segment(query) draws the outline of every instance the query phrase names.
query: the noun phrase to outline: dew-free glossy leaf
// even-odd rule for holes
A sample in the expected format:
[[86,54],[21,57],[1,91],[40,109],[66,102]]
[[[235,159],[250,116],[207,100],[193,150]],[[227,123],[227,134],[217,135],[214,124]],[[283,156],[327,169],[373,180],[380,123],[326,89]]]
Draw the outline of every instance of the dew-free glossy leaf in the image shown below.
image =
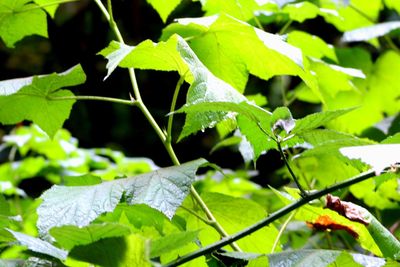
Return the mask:
[[64,122],[69,116],[72,106],[76,102],[72,99],[55,100],[58,98],[69,97],[73,96],[72,92],[61,88],[77,85],[83,83],[86,77],[80,64],[62,73],[37,76],[19,79],[0,81],[0,122],[4,124],[14,124],[26,120],[31,120],[40,126],[50,137],[54,136],[57,130],[61,128]]
[[377,174],[381,173],[385,168],[393,165],[400,162],[400,144],[382,144],[378,145],[360,146],[348,147],[344,147],[339,150],[345,156],[351,159],[359,159],[365,163],[371,166],[376,173]]
[[151,258],[158,257],[165,253],[175,250],[187,244],[188,243],[195,241],[198,235],[199,231],[189,231],[187,232],[183,232],[173,233],[163,237],[151,241],[151,243],[150,248],[151,246],[150,256]]
[[47,38],[47,28],[46,13],[39,8],[38,9],[36,4],[32,4],[30,0],[2,0],[0,7],[0,35],[7,47],[14,47],[15,43],[26,36],[36,34]]
[[345,32],[342,38],[342,41],[347,42],[367,41],[368,40],[386,35],[392,31],[400,28],[400,21],[393,21],[391,22],[386,22],[375,24],[376,25],[361,28]]
[[69,225],[59,227],[55,227],[50,230],[50,235],[55,238],[58,244],[62,247],[70,251],[73,247],[81,245],[86,245],[97,241],[101,239],[113,237],[119,237],[131,234],[131,231],[128,227],[117,223],[104,223],[102,224],[92,224],[85,227],[80,227]]
[[228,14],[240,20],[247,21],[251,19],[255,16],[255,12],[260,9],[260,4],[258,3],[263,1],[251,0],[200,0],[203,10],[206,11],[206,16],[218,14],[223,13]]
[[67,258],[68,252],[64,250],[58,248],[49,243],[38,238],[33,237],[19,232],[17,232],[7,229],[15,238],[22,246],[26,246],[29,250],[54,257],[61,260],[65,260]]
[[148,3],[152,5],[153,8],[157,11],[161,18],[164,23],[165,23],[167,19],[170,14],[179,4],[182,0],[147,0]]
[[190,190],[190,186],[194,182],[196,170],[207,161],[200,159],[177,166],[160,169],[152,172],[128,178],[110,181],[95,185],[89,186],[61,186],[55,185],[40,197],[44,200],[37,210],[39,218],[37,224],[40,233],[46,233],[53,227],[57,226],[72,225],[80,227],[86,226],[92,221],[97,218],[100,214],[113,211],[124,193],[126,197],[128,204],[145,204],[160,211],[165,214],[168,218],[172,218],[176,210],[180,205]]

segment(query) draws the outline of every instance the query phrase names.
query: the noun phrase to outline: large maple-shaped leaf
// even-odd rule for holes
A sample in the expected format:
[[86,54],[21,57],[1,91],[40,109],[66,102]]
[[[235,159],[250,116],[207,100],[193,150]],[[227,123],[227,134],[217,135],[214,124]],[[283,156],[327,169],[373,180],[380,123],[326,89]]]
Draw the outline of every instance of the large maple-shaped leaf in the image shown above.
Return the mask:
[[0,4],[0,36],[8,47],[13,47],[16,42],[26,36],[36,34],[47,38],[47,28],[46,13],[42,10],[35,4],[29,3],[32,0],[2,0]]
[[266,80],[275,75],[295,75],[299,76],[312,88],[318,93],[316,86],[314,77],[308,72],[307,62],[303,57],[301,50],[284,42],[280,36],[268,33],[227,15],[221,15],[212,17],[179,19],[176,23],[170,25],[164,29],[162,39],[169,37],[172,33],[177,33],[185,38],[189,39],[189,44],[199,58],[217,77],[221,78],[229,83],[242,92],[247,82],[249,73]]
[[[185,80],[191,84],[187,96],[187,105],[202,102],[227,102],[240,103],[247,99],[231,86],[222,80],[216,77],[206,68],[187,44],[179,35],[174,35],[165,42],[160,42],[156,44],[148,40],[141,43],[135,47],[131,47],[114,42],[100,53],[110,61],[108,63],[109,75],[116,66],[127,67],[132,67],[140,69],[151,69],[165,71],[177,71],[181,76],[185,76]],[[195,112],[188,114],[180,139],[205,128],[215,126],[216,123],[225,119],[229,115],[225,112],[204,112],[200,113]]]
[[87,225],[101,214],[107,212],[113,211],[119,202],[124,192],[127,199],[128,204],[146,204],[164,213],[167,217],[172,218],[176,210],[190,191],[190,187],[195,178],[195,173],[200,166],[206,162],[203,158],[177,166],[165,168],[133,177],[105,182],[96,185],[88,186],[61,186],[55,185],[40,197],[44,200],[37,210],[39,218],[37,224],[38,228],[41,233],[46,233],[54,226],[72,225],[83,227]]
[[30,120],[37,124],[52,138],[57,130],[61,128],[64,122],[69,116],[72,106],[76,102],[72,99],[61,99],[64,97],[70,97],[74,94],[68,90],[61,89],[61,88],[80,84],[84,82],[86,77],[80,64],[62,73],[30,77],[25,78],[0,81],[0,122],[4,124],[14,124],[26,120]]

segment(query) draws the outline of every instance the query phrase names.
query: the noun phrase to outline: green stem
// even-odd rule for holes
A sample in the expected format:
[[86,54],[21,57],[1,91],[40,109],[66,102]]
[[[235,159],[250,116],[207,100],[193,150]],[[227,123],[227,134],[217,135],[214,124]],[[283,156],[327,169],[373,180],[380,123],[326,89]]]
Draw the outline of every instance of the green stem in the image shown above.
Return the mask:
[[[171,140],[169,140],[165,134],[161,129],[155,120],[150,112],[145,105],[142,100],[134,70],[133,68],[129,68],[128,70],[134,95],[135,102],[137,107],[139,108],[150,124],[162,142],[168,153],[174,165],[181,165],[172,147]],[[190,192],[201,207],[205,213],[208,219],[212,222],[211,226],[223,237],[228,237],[229,235],[224,229],[217,221],[203,200],[192,185]],[[109,22],[111,28],[115,34],[118,41],[124,44],[125,43],[117,25],[114,21],[112,14],[110,14],[100,0],[94,0],[106,18]],[[237,244],[231,242],[230,246],[237,251],[241,251]],[[108,4],[109,6],[108,10],[112,11],[111,4],[111,0],[108,0]]]
[[119,99],[119,98],[104,97],[98,96],[64,96],[56,97],[48,96],[47,99],[56,101],[69,100],[88,100],[101,101],[110,102],[127,105],[133,106],[137,105],[137,101]]
[[271,253],[274,253],[275,250],[283,233],[287,227],[287,226],[292,219],[296,213],[296,211],[295,211],[291,213],[287,219],[283,224],[280,229],[278,234],[273,245],[272,250],[271,248]]
[[229,244],[251,234],[256,231],[266,226],[280,218],[286,215],[311,201],[319,198],[329,193],[331,193],[343,188],[345,188],[357,183],[361,182],[367,179],[375,176],[375,171],[368,171],[342,182],[336,184],[324,189],[310,193],[305,197],[298,200],[271,214],[267,217],[245,229],[239,232],[207,246],[200,249],[191,253],[185,255],[163,266],[166,267],[171,267],[178,266],[182,264],[206,254],[208,254]]
[[307,196],[307,192],[304,190],[299,182],[298,178],[297,178],[292,169],[284,153],[279,140],[277,142],[277,146],[280,154],[287,168],[293,179],[300,191],[300,194],[303,198]]
[[171,105],[169,119],[168,117],[167,136],[167,141],[170,143],[172,143],[172,129],[174,113],[173,112],[175,111],[177,99],[182,85],[184,83],[185,75],[182,75],[178,81],[176,86],[175,89]]
[[281,35],[283,35],[287,30],[293,22],[293,20],[289,19],[284,25],[281,29],[278,34]]
[[182,205],[181,208],[188,212],[194,216],[199,219],[206,224],[211,225],[212,223],[212,222],[200,215],[194,211]]

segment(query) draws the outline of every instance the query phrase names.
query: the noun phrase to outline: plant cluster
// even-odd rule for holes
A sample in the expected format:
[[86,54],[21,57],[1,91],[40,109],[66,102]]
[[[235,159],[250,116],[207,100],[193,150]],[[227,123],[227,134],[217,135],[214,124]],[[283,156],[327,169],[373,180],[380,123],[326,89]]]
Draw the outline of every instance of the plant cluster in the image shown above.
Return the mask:
[[[126,68],[130,80],[125,99],[78,94],[71,88],[85,83],[86,75],[81,65],[72,66],[63,72],[0,81],[0,124],[17,126],[3,137],[0,152],[7,157],[0,166],[0,244],[1,266],[227,266],[397,266],[400,259],[400,192],[399,188],[400,140],[400,51],[397,46],[400,8],[398,0],[342,1],[200,0],[204,16],[192,18],[178,18],[164,27],[158,42],[145,40],[133,46],[126,43],[113,14],[112,1],[93,0],[104,16],[115,39],[98,54],[107,60],[107,78],[118,68]],[[131,158],[110,148],[84,149],[70,133],[62,128],[76,101],[108,101],[140,111],[161,141],[172,162],[171,166],[161,168],[148,158]],[[75,0],[2,0],[0,4],[0,38],[9,49],[21,45],[29,34],[47,37],[47,18],[54,18],[58,6]],[[235,146],[243,158],[246,168],[233,171],[224,169],[202,158],[180,164],[172,144],[214,127],[221,140],[212,150]],[[180,77],[171,91],[171,103],[167,123],[161,126],[154,118],[152,110],[143,100],[134,69],[176,72]],[[251,167],[256,168],[259,157],[271,150],[277,151],[284,165],[277,173],[281,179],[288,178],[292,181],[282,188],[262,187],[251,180]],[[302,29],[303,22],[319,17],[343,34],[333,45]],[[183,0],[148,0],[164,22]],[[318,112],[294,119],[292,113],[293,103],[314,103]],[[276,90],[282,99],[280,107],[271,107],[264,90]],[[35,180],[47,181],[50,187],[38,196],[31,187]],[[178,107],[177,101],[184,85],[188,85],[185,105]],[[175,137],[176,116],[186,116],[179,135]],[[251,76],[268,82],[266,88],[250,85]],[[391,14],[392,21],[381,21],[383,11]]]

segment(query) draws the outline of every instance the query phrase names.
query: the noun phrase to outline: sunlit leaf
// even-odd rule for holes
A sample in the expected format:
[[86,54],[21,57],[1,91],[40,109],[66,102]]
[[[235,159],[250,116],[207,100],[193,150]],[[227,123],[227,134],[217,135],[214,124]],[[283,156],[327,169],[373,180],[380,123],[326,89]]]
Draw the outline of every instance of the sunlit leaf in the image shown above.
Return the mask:
[[190,232],[185,232],[173,233],[161,238],[157,239],[151,241],[151,246],[150,244],[151,249],[150,256],[151,258],[158,257],[165,253],[175,250],[187,244],[187,243],[195,241],[198,235],[199,231],[188,231]]
[[14,0],[2,0],[0,7],[0,36],[8,47],[14,47],[15,43],[26,36],[36,34],[47,38],[47,28],[46,13],[35,5],[29,0],[22,0],[18,1]]
[[400,22],[398,21],[394,21],[392,22],[387,22],[376,24],[375,25],[357,29],[351,31],[345,32],[342,38],[342,41],[347,42],[367,41],[368,40],[386,35],[392,31],[400,28]]
[[[164,29],[162,39],[166,39],[174,33],[177,33],[185,38],[190,38],[188,43],[199,58],[210,70],[210,71],[242,92],[247,82],[249,73],[261,78],[267,80],[276,75],[293,75],[301,77],[306,83],[318,93],[314,78],[308,71],[307,60],[303,58],[301,50],[283,41],[281,36],[271,34],[253,27],[247,24],[226,15],[220,15],[211,17],[178,19],[176,23],[170,25]],[[264,58],[269,60],[260,60],[260,58]]]
[[359,159],[372,167],[372,168],[377,174],[381,173],[384,169],[393,165],[400,162],[400,144],[379,144],[381,145],[360,146],[348,147],[344,147],[339,150],[343,155],[352,159]]
[[152,6],[159,14],[164,23],[165,23],[168,17],[173,10],[178,6],[181,1],[182,0],[167,0],[169,1],[163,0],[147,0],[148,3],[152,5]]
[[68,254],[68,252],[64,250],[58,248],[47,242],[37,238],[18,232],[13,231],[8,229],[8,230],[16,239],[22,246],[26,246],[29,250],[51,256],[61,260],[65,260]]
[[[72,106],[76,102],[72,99],[61,99],[64,97],[69,97],[73,96],[72,91],[61,89],[65,87],[77,85],[83,83],[86,77],[80,64],[62,73],[46,75],[2,81],[0,83],[0,122],[4,124],[14,124],[26,120],[31,120],[40,126],[50,137],[54,136],[57,130],[61,128],[64,122],[69,116]],[[62,98],[57,101],[56,98]]]
[[113,211],[124,193],[130,205],[144,203],[164,213],[167,217],[171,218],[186,196],[190,192],[190,187],[195,177],[195,173],[200,166],[207,161],[200,159],[195,161],[190,162],[177,166],[161,169],[148,173],[128,178],[116,180],[90,186],[61,186],[55,185],[41,196],[43,202],[37,210],[39,216],[37,225],[41,233],[47,233],[51,228],[56,226],[71,225],[82,227],[86,226],[101,214],[107,212]]

